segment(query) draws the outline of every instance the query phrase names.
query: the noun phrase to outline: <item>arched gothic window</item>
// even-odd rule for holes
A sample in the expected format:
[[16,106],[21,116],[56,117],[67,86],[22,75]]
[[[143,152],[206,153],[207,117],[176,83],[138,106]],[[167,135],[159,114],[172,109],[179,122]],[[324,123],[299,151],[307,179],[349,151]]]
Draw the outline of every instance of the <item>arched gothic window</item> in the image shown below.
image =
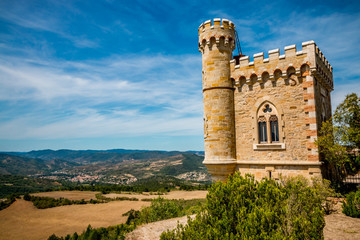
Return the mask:
[[271,142],[279,142],[279,132],[278,121],[278,117],[274,115],[273,115],[269,118],[270,126],[271,138]]
[[260,144],[278,143],[280,139],[279,134],[279,125],[278,114],[276,108],[270,103],[267,102],[260,106],[257,116],[258,128],[258,140]]
[[261,143],[267,143],[267,128],[266,119],[264,117],[260,117],[258,120],[259,137],[260,144]]

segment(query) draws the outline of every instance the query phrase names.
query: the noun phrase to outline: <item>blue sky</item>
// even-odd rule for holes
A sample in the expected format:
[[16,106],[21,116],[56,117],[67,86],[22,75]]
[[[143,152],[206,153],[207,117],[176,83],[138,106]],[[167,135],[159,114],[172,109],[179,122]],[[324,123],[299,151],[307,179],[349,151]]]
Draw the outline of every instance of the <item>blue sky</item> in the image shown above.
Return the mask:
[[203,1],[100,1],[70,1],[0,0],[0,151],[26,151],[36,149],[108,149],[117,148],[173,150],[203,150],[201,67],[201,55],[198,51],[198,26],[206,20],[220,17],[234,21],[241,42],[243,53],[252,57],[255,53],[268,51],[279,47],[282,55],[286,45],[296,44],[300,51],[302,41],[314,40],[334,68],[335,89],[332,95],[333,109],[339,104],[347,93],[360,92],[360,1],[215,1],[211,0]]

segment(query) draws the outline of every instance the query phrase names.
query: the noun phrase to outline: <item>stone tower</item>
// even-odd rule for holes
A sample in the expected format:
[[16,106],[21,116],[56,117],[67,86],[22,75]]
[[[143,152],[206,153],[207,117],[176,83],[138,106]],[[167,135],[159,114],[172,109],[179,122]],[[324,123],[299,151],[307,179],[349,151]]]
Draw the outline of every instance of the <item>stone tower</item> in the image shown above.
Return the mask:
[[227,19],[218,19],[208,20],[199,26],[199,50],[202,54],[205,155],[204,163],[214,180],[225,180],[228,174],[238,171],[242,174],[251,173],[259,180],[266,177],[278,179],[282,176],[291,176],[300,175],[310,178],[316,176],[321,176],[321,162],[315,142],[318,136],[322,122],[328,120],[331,116],[331,106],[330,93],[333,89],[333,69],[314,41],[302,42],[302,50],[297,51],[296,45],[285,46],[282,56],[279,49],[268,50],[268,57],[264,58],[264,52],[254,54],[252,61],[249,56],[243,56],[232,59],[232,52],[235,47],[235,25]]
[[221,21],[218,17],[212,24],[210,20],[202,24],[199,29],[199,49],[202,55],[203,91],[204,113],[205,158],[204,163],[207,167],[214,180],[225,180],[227,175],[235,171],[236,164],[235,137],[234,102],[234,90],[233,83],[231,79],[230,66],[230,61],[232,58],[232,52],[235,47],[235,31],[233,23],[225,19]]

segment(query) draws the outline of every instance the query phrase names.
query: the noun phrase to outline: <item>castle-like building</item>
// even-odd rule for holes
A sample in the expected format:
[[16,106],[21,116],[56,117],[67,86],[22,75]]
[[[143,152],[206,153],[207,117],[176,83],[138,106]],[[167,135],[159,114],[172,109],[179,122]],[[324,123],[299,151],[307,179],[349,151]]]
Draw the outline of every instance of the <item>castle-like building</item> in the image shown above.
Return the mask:
[[330,93],[333,89],[333,78],[331,66],[317,46],[314,41],[302,42],[302,50],[298,51],[295,45],[285,46],[285,55],[280,55],[279,49],[269,50],[268,58],[264,58],[264,53],[255,53],[252,60],[247,56],[232,57],[232,53],[235,48],[235,26],[230,20],[216,18],[212,21],[208,20],[199,26],[199,50],[202,54],[205,155],[204,163],[214,180],[225,180],[229,174],[239,171],[243,174],[249,173],[254,174],[256,179],[269,178],[278,179],[282,176],[289,176],[302,175],[308,178],[315,176],[321,176],[321,162],[315,142],[322,122],[330,118],[331,114],[331,106]]

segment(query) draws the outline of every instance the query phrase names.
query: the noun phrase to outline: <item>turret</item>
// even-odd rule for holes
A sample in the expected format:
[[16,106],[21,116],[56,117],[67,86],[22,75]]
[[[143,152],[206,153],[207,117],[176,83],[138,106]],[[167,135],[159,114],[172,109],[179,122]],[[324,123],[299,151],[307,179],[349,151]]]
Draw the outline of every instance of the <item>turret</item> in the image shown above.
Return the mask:
[[199,26],[199,50],[202,54],[203,93],[204,113],[205,158],[203,162],[206,166],[214,181],[219,180],[224,181],[228,175],[235,171],[236,163],[235,127],[234,110],[234,88],[230,73],[230,61],[232,58],[232,52],[235,47],[235,26],[230,20],[215,18],[212,23],[210,19]]

